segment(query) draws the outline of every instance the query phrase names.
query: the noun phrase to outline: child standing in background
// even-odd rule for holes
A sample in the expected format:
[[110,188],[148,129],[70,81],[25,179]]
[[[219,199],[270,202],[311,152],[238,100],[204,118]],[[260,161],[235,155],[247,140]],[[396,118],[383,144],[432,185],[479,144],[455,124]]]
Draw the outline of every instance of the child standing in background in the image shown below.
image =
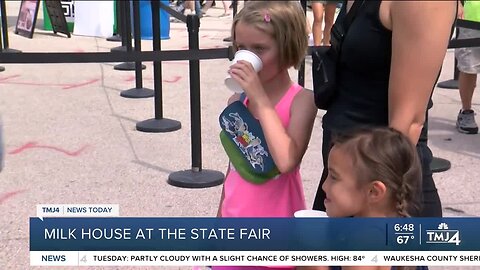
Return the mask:
[[[218,213],[218,217],[293,217],[294,212],[305,208],[303,188],[299,171],[300,164],[309,142],[317,110],[314,104],[313,93],[303,88],[291,80],[287,69],[293,66],[297,67],[304,58],[307,48],[306,19],[300,4],[296,1],[248,1],[240,12],[235,16],[232,26],[233,45],[236,50],[248,50],[254,53],[261,59],[263,67],[257,74],[251,64],[245,61],[240,61],[230,67],[229,74],[244,89],[246,97],[242,102],[260,123],[271,155],[281,175],[260,184],[256,184],[243,179],[231,163],[226,176]],[[235,94],[229,98],[229,104],[240,99],[240,94]],[[214,267],[220,269],[225,267]]]

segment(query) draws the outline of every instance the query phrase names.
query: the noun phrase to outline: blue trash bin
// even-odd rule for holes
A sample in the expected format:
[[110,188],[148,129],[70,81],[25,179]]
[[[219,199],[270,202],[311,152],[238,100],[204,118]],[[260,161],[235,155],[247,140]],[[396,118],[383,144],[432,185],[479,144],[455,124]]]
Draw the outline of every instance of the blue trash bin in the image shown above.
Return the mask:
[[[152,21],[152,17],[151,4],[150,0],[140,0],[140,7],[141,37],[142,39],[151,40],[153,39]],[[160,39],[168,39],[170,38],[169,34],[170,30],[170,20],[169,22],[170,15],[164,10],[160,7]],[[169,5],[169,0],[158,0],[167,5]]]

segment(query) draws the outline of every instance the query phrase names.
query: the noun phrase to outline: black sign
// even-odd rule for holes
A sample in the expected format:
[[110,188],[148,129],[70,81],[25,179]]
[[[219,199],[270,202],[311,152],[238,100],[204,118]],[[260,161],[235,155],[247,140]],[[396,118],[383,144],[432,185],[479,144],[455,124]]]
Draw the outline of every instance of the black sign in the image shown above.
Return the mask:
[[24,36],[28,38],[32,38],[36,22],[37,15],[39,7],[40,1],[38,0],[22,0],[20,7],[19,13],[16,24],[15,33]]
[[65,11],[60,0],[45,0],[44,4],[47,11],[51,21],[52,29],[56,35],[56,33],[61,33],[66,35],[70,38],[71,36],[69,30],[68,32],[68,28],[65,16]]

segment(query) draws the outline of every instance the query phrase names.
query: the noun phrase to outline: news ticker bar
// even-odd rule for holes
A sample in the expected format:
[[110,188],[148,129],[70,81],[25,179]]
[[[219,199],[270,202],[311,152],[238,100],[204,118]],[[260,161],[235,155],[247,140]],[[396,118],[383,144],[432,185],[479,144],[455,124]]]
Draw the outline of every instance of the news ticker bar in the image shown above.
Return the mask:
[[360,252],[352,251],[335,252],[329,251],[264,251],[260,252],[206,251],[191,251],[187,252],[181,251],[162,252],[150,251],[30,251],[30,266],[37,266],[377,266],[396,266],[400,265],[405,266],[480,266],[480,251],[464,251],[460,252],[450,251],[441,252],[415,251],[406,252],[402,251],[395,252],[377,251]]
[[413,218],[382,219],[378,218],[363,219],[359,218],[240,218],[152,218],[120,217],[98,218],[61,218],[30,218],[30,251],[189,251],[269,251],[273,250],[294,251],[378,251],[480,251],[480,235],[477,230],[480,226],[480,218],[445,218],[441,219]]

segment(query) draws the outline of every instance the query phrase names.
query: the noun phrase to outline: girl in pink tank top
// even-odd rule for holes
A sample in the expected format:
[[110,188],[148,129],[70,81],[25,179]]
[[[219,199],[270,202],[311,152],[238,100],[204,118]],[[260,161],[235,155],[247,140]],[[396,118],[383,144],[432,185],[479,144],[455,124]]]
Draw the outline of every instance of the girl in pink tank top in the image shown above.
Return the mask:
[[[300,163],[308,145],[317,111],[311,91],[306,90],[291,80],[288,70],[292,66],[297,67],[303,59],[306,53],[308,40],[303,10],[297,1],[248,1],[234,19],[232,26],[233,45],[236,50],[248,50],[256,54],[262,61],[263,67],[257,74],[249,62],[240,61],[230,67],[229,74],[244,90],[246,95],[244,103],[252,114],[260,123],[271,155],[280,175],[261,184],[252,183],[242,178],[231,164],[229,167],[223,189],[218,213],[218,217],[293,217],[294,212],[305,208],[303,188],[299,171]],[[229,104],[240,99],[240,94],[235,94],[229,100]],[[214,269],[240,269],[244,267],[232,267],[214,267]],[[245,269],[257,269],[262,267],[245,267]],[[276,267],[283,269],[287,267]]]

